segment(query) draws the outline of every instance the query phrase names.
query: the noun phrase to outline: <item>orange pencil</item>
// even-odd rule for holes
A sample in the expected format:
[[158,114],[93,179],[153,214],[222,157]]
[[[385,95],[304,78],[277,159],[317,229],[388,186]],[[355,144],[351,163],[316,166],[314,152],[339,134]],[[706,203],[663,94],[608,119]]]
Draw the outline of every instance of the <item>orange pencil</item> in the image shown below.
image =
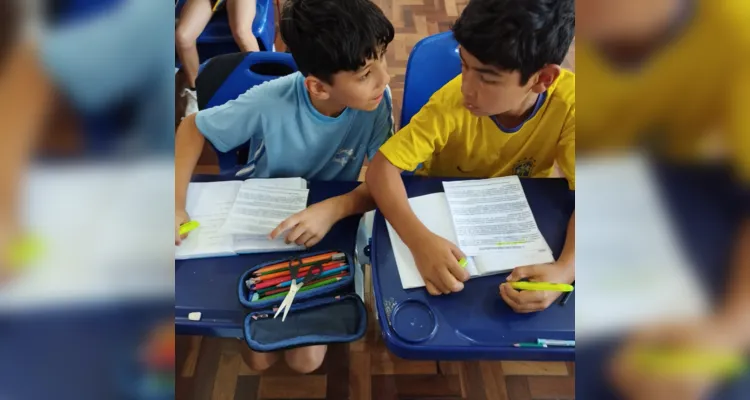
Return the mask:
[[302,264],[306,264],[321,261],[328,261],[345,260],[345,254],[337,252],[330,252],[323,254],[304,258],[298,261],[286,262],[282,262],[261,268],[254,273],[257,275],[262,274],[266,272],[271,271],[282,268],[287,269],[291,266],[299,266],[301,261]]
[[[291,276],[289,269],[282,271],[260,276],[255,279],[256,283],[259,282],[264,282],[275,278],[282,277]],[[331,262],[321,265],[321,268],[325,269],[332,266],[340,267],[346,264],[345,262],[335,261],[336,262]],[[304,267],[299,269],[298,274],[299,276],[303,276],[308,272],[311,267]]]

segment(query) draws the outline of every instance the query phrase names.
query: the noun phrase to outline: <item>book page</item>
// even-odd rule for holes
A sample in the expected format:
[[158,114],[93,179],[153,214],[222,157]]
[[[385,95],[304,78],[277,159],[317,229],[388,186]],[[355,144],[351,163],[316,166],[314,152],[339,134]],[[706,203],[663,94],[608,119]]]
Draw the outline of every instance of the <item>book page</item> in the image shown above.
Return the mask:
[[[482,274],[501,272],[520,266],[550,262],[554,261],[551,250],[539,230],[524,193],[518,176],[510,176],[499,178],[450,182],[443,183],[458,241],[458,245],[464,253],[470,256],[483,256],[480,270]],[[492,253],[491,263],[485,253]]]
[[[446,239],[455,244],[457,241],[445,193],[435,193],[433,194],[410,198],[409,202],[414,213],[425,226],[433,233]],[[425,284],[416,266],[412,253],[393,228],[387,221],[387,227],[399,275],[404,289],[423,287]],[[467,269],[472,277],[479,274],[470,257]]]
[[200,225],[187,236],[179,246],[175,246],[175,259],[183,259],[234,255],[232,236],[220,231],[227,218],[242,184],[240,181],[227,181],[223,182],[189,183],[186,202],[186,210],[191,219],[197,221]]
[[576,336],[584,338],[617,333],[651,324],[668,323],[669,319],[695,318],[705,314],[710,309],[708,297],[686,255],[653,180],[653,173],[646,159],[635,153],[621,158],[581,159],[577,161],[578,190],[576,222],[581,229],[576,230],[576,273],[579,283],[575,293],[585,299],[605,299],[601,301],[576,302]]
[[283,221],[287,218],[305,209],[307,204],[308,189],[286,189],[248,185],[243,185],[240,190],[230,212],[222,231],[229,234],[253,235],[260,239],[264,238]]
[[270,240],[265,237],[259,238],[255,235],[232,235],[233,239],[233,247],[235,252],[239,254],[259,253],[266,252],[289,251],[298,251],[305,250],[305,246],[296,245],[296,243],[286,244],[283,235],[278,237],[276,240]]

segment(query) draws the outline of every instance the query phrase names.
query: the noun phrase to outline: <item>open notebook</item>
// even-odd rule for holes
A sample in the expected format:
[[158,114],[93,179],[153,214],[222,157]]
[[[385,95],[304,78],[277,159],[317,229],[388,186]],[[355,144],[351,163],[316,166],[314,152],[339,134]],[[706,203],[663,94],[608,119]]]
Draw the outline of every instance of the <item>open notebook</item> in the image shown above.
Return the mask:
[[[466,251],[481,241],[493,236],[487,235],[483,238],[476,235],[467,235],[467,220],[460,220],[463,239],[468,246],[458,246],[467,254],[475,254],[467,259],[469,261],[467,269],[472,277],[484,276],[506,272],[518,266],[548,263],[555,261],[551,251],[539,232],[532,214],[531,218],[533,223],[526,223],[525,237],[534,238],[523,243],[519,240],[510,241],[505,240],[506,245],[499,246],[481,246],[473,251]],[[460,210],[462,204],[454,204],[452,208],[446,193],[435,193],[408,199],[411,207],[422,223],[432,232],[458,245],[460,240],[455,227],[456,216],[451,214],[451,209]],[[403,288],[408,289],[426,286],[418,271],[413,257],[410,251],[389,223],[386,223]],[[474,226],[481,227],[481,221],[493,221],[486,209],[491,202],[484,201],[484,211],[474,216]],[[520,210],[514,210],[514,213],[523,213],[529,207],[523,196],[523,204],[519,204]],[[465,210],[457,213],[464,214]]]
[[303,178],[278,178],[274,179],[250,179],[243,181],[231,181],[200,183],[190,183],[188,190],[186,209],[192,220],[197,220],[200,224],[179,246],[175,246],[175,259],[182,259],[227,256],[245,253],[256,253],[295,250],[303,250],[302,246],[284,243],[283,234],[276,240],[267,240],[267,235],[282,221],[292,215],[305,209],[308,195],[307,184]]

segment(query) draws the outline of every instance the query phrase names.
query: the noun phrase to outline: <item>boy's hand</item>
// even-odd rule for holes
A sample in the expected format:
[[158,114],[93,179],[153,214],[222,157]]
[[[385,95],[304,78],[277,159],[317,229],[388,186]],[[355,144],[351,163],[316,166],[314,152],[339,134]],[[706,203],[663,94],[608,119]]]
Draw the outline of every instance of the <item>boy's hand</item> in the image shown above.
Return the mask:
[[420,274],[424,280],[427,291],[432,295],[448,294],[452,292],[460,292],[464,287],[463,282],[469,278],[468,272],[459,265],[458,260],[465,258],[463,252],[451,242],[429,231],[426,235],[416,240],[409,246]]
[[309,248],[317,244],[328,233],[331,228],[341,217],[341,211],[335,197],[322,202],[314,204],[302,211],[288,218],[278,225],[270,234],[270,239],[275,239],[285,231],[289,231],[285,238],[286,243],[295,243]]
[[[705,400],[712,390],[724,377],[713,374],[707,370],[701,372],[701,366],[711,364],[712,357],[737,356],[741,355],[743,350],[731,328],[719,319],[708,318],[688,323],[647,328],[632,336],[611,361],[609,372],[613,385],[626,400],[639,400],[656,399],[663,400]],[[671,371],[651,368],[645,368],[634,360],[634,356],[638,351],[661,352],[666,351],[679,352],[674,355],[685,357],[679,364],[680,369]],[[698,366],[699,371],[690,371]]]
[[181,236],[179,233],[180,225],[190,221],[190,217],[185,210],[175,210],[175,245],[180,245],[182,240],[187,237],[189,233],[187,233]]
[[[499,287],[499,293],[503,300],[517,313],[530,313],[544,310],[550,306],[561,294],[561,292],[543,291],[519,291],[513,288],[507,283],[502,283]],[[533,282],[565,283],[570,284],[574,279],[571,274],[568,267],[555,263],[516,267],[507,278],[507,282],[514,282],[523,279]]]

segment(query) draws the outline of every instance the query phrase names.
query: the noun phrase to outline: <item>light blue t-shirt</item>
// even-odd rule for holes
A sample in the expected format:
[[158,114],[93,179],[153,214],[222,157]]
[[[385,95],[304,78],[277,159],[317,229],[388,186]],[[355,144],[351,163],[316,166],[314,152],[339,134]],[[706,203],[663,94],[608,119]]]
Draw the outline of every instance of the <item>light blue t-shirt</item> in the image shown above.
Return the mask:
[[255,86],[234,100],[219,106],[200,111],[195,118],[199,130],[219,151],[226,152],[247,142],[251,142],[248,164],[237,172],[238,177],[251,178],[301,177],[310,180],[357,180],[365,157],[372,158],[381,146],[393,132],[392,101],[389,88],[385,93],[378,108],[370,112],[347,108],[337,118],[324,116],[313,107],[304,84],[304,77],[299,72]]

